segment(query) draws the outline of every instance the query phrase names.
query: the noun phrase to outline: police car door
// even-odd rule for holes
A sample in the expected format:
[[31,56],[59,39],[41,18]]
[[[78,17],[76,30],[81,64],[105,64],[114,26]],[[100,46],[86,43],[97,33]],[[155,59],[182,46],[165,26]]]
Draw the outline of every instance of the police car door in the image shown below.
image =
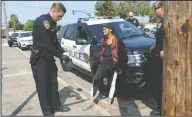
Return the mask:
[[65,50],[68,52],[68,56],[72,59],[73,64],[78,66],[80,67],[79,61],[77,56],[78,52],[76,48],[76,41],[75,43],[76,36],[77,26],[73,25],[74,26],[69,26],[67,29],[63,39],[62,38],[61,44],[64,46],[62,46],[64,49]]
[[78,41],[82,41],[82,42],[81,44],[77,44],[76,47],[76,48],[79,52],[79,64],[81,64],[81,68],[82,68],[90,72],[91,72],[90,65],[89,56],[90,56],[89,52],[90,46],[89,42],[90,44],[90,39],[86,30],[83,26],[83,24],[81,25],[79,25],[77,29],[77,35],[76,40]]

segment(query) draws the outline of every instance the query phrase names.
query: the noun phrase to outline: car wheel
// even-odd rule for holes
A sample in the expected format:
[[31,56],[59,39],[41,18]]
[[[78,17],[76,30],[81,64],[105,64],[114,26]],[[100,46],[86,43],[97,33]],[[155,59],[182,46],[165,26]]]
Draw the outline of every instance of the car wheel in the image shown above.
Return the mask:
[[8,43],[9,47],[12,47],[12,44]]
[[22,47],[19,48],[23,51],[25,49]]
[[21,48],[21,44],[19,42],[18,44],[18,48],[20,49]]

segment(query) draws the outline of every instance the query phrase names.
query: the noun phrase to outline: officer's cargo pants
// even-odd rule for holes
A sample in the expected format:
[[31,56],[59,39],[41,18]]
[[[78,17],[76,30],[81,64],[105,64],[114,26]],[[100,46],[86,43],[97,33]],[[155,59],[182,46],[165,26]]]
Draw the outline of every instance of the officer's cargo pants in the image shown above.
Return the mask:
[[156,70],[152,73],[154,73],[154,75],[152,79],[152,81],[153,87],[152,85],[153,90],[153,94],[155,98],[156,104],[157,102],[158,110],[159,108],[161,112],[162,98],[162,87],[163,83],[162,85],[163,75],[163,61],[160,57],[156,57],[155,60],[155,66],[154,70]]
[[[53,109],[58,107],[61,106],[58,90],[57,72],[57,67],[55,63],[55,61],[53,57],[49,58],[44,57],[40,57],[40,58],[36,63],[31,65],[32,70],[34,79],[36,84],[36,87],[38,95],[41,108],[44,116],[49,116],[53,115],[54,112]],[[33,56],[30,58],[33,59]]]

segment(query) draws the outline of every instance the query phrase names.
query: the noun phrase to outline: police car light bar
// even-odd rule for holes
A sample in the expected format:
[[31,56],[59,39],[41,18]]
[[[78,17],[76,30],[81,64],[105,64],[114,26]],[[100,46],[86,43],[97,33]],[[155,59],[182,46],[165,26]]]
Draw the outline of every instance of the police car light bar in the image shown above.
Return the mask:
[[120,19],[120,17],[106,16],[102,16],[104,17],[97,17],[83,18],[78,18],[78,23],[79,23],[82,22],[80,23],[85,22],[90,20],[94,20],[105,19]]

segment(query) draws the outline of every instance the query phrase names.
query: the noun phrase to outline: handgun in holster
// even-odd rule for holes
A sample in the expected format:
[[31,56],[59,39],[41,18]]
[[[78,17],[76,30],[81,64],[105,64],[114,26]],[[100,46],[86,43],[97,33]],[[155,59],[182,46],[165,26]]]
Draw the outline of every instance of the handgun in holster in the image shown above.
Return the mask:
[[29,46],[29,50],[35,55],[39,52],[38,51],[36,48],[35,50],[33,46]]
[[28,62],[32,65],[33,65],[37,63],[41,56],[41,51],[40,50],[33,48],[35,47],[30,46],[29,48],[32,53],[30,57],[30,62]]

